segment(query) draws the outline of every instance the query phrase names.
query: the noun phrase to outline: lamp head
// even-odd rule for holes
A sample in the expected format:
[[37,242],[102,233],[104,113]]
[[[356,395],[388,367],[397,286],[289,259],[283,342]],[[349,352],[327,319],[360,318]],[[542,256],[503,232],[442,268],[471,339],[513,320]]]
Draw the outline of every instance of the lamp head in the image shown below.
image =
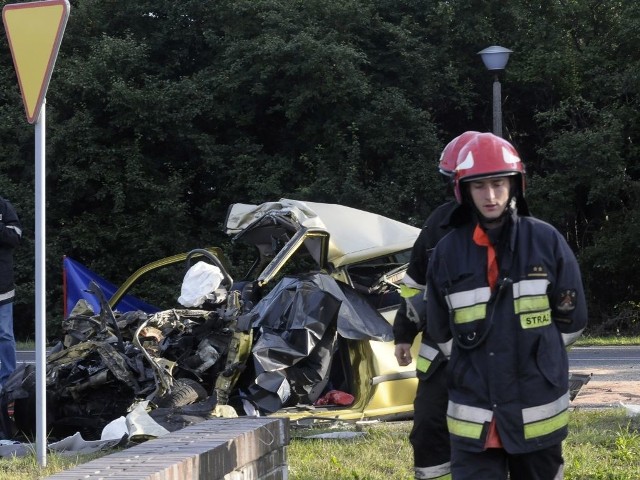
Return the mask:
[[504,70],[508,61],[510,53],[513,53],[512,50],[498,46],[490,46],[477,53],[482,56],[481,57],[484,64],[489,71],[497,71]]

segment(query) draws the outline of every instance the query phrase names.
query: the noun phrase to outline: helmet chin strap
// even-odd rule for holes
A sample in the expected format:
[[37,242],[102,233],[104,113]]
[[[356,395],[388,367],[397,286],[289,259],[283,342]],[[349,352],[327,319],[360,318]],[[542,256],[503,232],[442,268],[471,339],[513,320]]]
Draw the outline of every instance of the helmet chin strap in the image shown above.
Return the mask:
[[472,202],[473,209],[481,225],[489,228],[494,227],[500,226],[505,220],[510,213],[516,209],[516,197],[512,196],[510,200],[507,204],[501,215],[495,218],[488,218],[481,214],[474,204]]

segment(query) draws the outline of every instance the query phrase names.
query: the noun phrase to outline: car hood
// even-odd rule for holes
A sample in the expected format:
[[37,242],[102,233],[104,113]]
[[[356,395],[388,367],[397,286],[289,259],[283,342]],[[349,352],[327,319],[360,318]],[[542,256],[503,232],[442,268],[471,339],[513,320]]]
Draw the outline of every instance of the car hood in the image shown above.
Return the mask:
[[[228,211],[225,227],[228,234],[241,237],[249,234],[253,229],[271,227],[275,230],[282,229],[292,232],[305,228],[312,228],[326,231],[330,236],[326,259],[315,258],[319,265],[329,262],[335,267],[355,263],[372,258],[411,248],[419,233],[420,229],[398,221],[376,214],[336,204],[319,203],[287,199],[281,199],[276,202],[269,202],[258,205],[238,203],[231,205]],[[253,243],[259,243],[254,238]]]

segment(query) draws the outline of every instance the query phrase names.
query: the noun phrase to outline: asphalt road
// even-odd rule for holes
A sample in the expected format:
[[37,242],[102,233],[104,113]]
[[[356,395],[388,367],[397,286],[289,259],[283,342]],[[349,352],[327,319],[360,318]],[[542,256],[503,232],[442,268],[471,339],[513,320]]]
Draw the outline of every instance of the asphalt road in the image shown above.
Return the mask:
[[[569,353],[570,369],[584,371],[602,371],[609,372],[613,376],[623,376],[630,375],[636,377],[635,380],[640,380],[640,346],[614,346],[610,347],[573,347]],[[35,363],[35,351],[18,351],[18,362]]]
[[[572,402],[572,406],[578,408],[599,408],[620,406],[622,404],[640,407],[640,346],[629,346],[617,347],[573,347],[569,353],[570,373],[590,375],[590,380],[587,384],[582,386],[578,395]],[[35,363],[35,351],[22,351],[18,353],[18,362]]]
[[574,347],[569,353],[570,370],[574,371],[595,372],[599,372],[599,376],[604,377],[603,380],[631,380],[640,381],[640,346],[612,346],[610,347]]
[[17,360],[18,364],[23,363],[35,363],[35,351],[32,350],[20,351],[21,350],[17,351]]

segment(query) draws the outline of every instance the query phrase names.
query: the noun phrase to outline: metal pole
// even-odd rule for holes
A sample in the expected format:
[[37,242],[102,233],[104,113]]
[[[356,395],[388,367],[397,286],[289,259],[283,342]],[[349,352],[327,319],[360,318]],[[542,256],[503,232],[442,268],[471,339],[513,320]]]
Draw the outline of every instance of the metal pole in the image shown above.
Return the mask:
[[45,372],[46,365],[45,361],[46,353],[46,324],[45,245],[46,241],[45,228],[45,138],[46,120],[45,109],[47,99],[43,99],[40,114],[35,126],[35,251],[36,322],[36,432],[36,458],[41,467],[46,467],[46,455],[47,451],[46,438],[46,377]]
[[501,84],[498,77],[497,73],[494,74],[493,91],[493,133],[497,136],[502,137],[502,123],[501,100]]

